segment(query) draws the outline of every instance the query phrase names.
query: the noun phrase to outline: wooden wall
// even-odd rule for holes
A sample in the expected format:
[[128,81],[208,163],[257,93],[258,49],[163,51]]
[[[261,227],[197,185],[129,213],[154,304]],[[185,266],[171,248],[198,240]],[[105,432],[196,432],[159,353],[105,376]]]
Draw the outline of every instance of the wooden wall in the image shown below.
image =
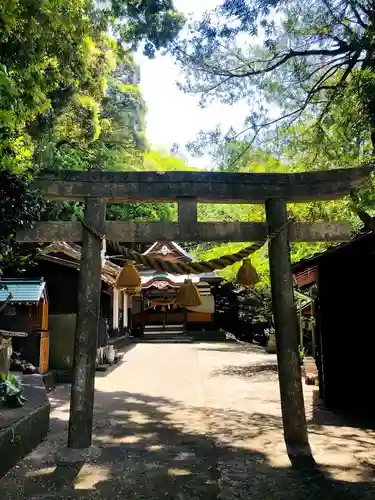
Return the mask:
[[43,277],[47,284],[47,290],[49,301],[49,314],[69,314],[77,312],[78,280],[79,273],[76,269],[59,265],[46,261],[38,261],[37,265],[29,270],[26,277]]
[[[47,284],[47,290],[49,302],[49,314],[57,315],[62,314],[76,314],[78,305],[78,285],[79,273],[77,269],[61,265],[46,261],[38,261],[37,265],[28,270],[27,277],[43,277]],[[103,290],[108,288],[102,281],[101,310],[102,317],[112,318],[111,303],[111,297]]]
[[321,335],[323,370],[323,383],[324,399],[327,406],[333,409],[341,409],[355,413],[361,412],[368,414],[373,412],[373,382],[375,374],[374,354],[375,350],[375,291],[375,238],[371,236],[328,255],[319,262],[318,273],[319,298],[318,305],[318,322]]

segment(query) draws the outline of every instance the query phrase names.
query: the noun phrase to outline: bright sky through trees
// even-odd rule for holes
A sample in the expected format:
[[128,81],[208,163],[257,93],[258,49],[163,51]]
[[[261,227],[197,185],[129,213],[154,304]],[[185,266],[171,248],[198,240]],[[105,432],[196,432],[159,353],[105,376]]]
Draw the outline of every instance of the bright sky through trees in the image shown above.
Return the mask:
[[[180,76],[179,69],[171,56],[156,55],[155,59],[149,60],[138,53],[136,61],[140,64],[141,76],[141,89],[148,108],[146,120],[147,125],[146,134],[149,141],[154,148],[161,148],[170,149],[174,143],[178,143],[181,147],[182,152],[186,155],[191,165],[204,168],[212,165],[209,157],[197,158],[191,158],[184,147],[187,142],[193,140],[201,129],[207,130],[214,129],[217,124],[221,124],[223,129],[227,129],[231,126],[241,129],[246,112],[241,103],[232,106],[215,103],[205,109],[200,108],[198,104],[198,97],[187,95],[177,88],[176,83]],[[177,9],[187,15],[194,11],[194,18],[199,17],[203,12],[220,4],[220,0],[174,0]]]

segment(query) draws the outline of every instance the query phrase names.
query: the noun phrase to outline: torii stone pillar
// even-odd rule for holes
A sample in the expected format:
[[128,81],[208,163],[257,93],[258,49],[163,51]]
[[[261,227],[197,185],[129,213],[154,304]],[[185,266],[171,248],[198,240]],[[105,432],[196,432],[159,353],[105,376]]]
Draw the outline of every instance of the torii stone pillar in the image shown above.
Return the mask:
[[[83,232],[79,279],[78,304],[74,349],[73,379],[72,383],[68,443],[68,448],[75,449],[88,449],[92,443],[92,431],[94,396],[94,389],[97,345],[100,311],[102,260],[101,253],[103,243],[84,228]],[[106,203],[103,198],[86,198],[84,220],[90,226],[103,233],[105,226]]]
[[274,313],[280,394],[285,441],[288,455],[292,464],[299,465],[303,462],[314,462],[312,456],[308,438],[302,385],[300,361],[298,349],[298,322],[293,290],[293,278],[290,258],[289,239],[288,235],[289,229],[285,224],[288,220],[286,202],[281,199],[268,199],[266,203],[266,215],[270,233],[285,225],[284,229],[274,238],[269,242],[269,254],[273,315]]

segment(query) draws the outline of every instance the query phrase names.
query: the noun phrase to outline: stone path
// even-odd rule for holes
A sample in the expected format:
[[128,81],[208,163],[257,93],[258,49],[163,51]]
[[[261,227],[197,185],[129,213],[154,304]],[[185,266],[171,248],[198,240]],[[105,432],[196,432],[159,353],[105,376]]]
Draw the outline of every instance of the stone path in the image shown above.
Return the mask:
[[52,394],[51,432],[48,439],[0,481],[1,499],[98,499],[191,500],[195,499],[246,500],[272,500],[375,499],[375,432],[350,426],[312,404],[314,388],[305,387],[311,443],[321,470],[310,476],[290,469],[283,442],[275,358],[256,347],[230,343],[221,344],[138,344],[126,353],[123,363],[109,374],[97,376],[96,388],[94,443],[102,448],[102,454],[95,462],[68,467],[55,464],[55,453],[66,444],[69,403],[69,388],[61,386]]

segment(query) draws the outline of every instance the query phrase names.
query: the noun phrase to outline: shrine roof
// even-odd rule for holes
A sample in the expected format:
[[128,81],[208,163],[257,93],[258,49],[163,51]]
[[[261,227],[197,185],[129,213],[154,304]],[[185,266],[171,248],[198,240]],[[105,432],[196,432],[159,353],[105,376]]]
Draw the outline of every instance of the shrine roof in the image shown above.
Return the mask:
[[173,241],[156,241],[142,254],[144,255],[153,256],[167,260],[180,261],[192,261],[192,256],[187,252],[177,243]]
[[42,279],[3,279],[0,283],[0,302],[19,303],[32,303],[39,302],[45,295],[45,281]]
[[149,288],[153,286],[156,288],[160,288],[161,283],[165,286],[178,287],[187,279],[191,279],[195,284],[203,283],[207,286],[210,281],[222,281],[222,278],[216,274],[216,272],[200,274],[196,275],[180,275],[168,273],[164,273],[159,271],[155,271],[151,269],[145,269],[141,270],[140,269],[141,283],[142,288]]

